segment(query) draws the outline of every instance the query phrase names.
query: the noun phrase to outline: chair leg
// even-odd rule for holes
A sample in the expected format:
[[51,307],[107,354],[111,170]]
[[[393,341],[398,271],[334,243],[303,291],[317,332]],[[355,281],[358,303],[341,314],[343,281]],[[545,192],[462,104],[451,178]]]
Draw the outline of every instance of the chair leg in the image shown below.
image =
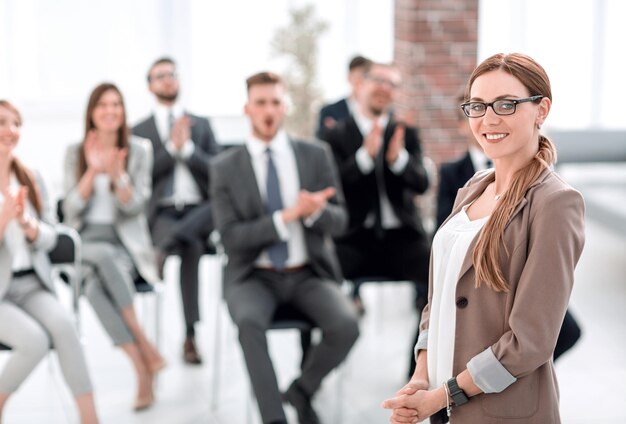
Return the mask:
[[304,366],[304,364],[309,352],[311,345],[311,331],[301,331],[300,334],[302,351],[301,370]]

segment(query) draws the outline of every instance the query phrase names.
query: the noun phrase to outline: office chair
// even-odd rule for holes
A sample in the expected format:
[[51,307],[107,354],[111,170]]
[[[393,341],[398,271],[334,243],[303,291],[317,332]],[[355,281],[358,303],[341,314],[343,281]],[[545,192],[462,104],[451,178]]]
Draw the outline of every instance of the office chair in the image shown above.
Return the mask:
[[[80,337],[81,333],[79,312],[78,307],[78,301],[80,294],[80,285],[81,243],[79,235],[74,229],[62,224],[58,224],[54,226],[58,234],[57,243],[54,249],[48,253],[52,264],[53,278],[57,276],[71,287],[72,295],[72,311],[77,331]],[[10,350],[10,347],[0,343],[0,350]]]
[[[136,293],[140,295],[144,299],[153,294],[155,300],[155,315],[154,319],[155,331],[155,343],[160,349],[161,333],[161,321],[163,286],[162,282],[153,285],[144,280],[140,275],[134,281]],[[63,271],[60,275],[61,279],[67,282],[74,281],[72,285],[74,292],[73,305],[77,318],[79,315],[79,298],[82,293],[82,287],[83,283],[80,266],[82,259],[80,253],[80,249],[74,258],[75,268],[75,279],[71,281],[69,275]],[[72,231],[67,231],[69,238],[70,234],[77,246],[80,246],[80,237],[74,229],[64,225],[58,225],[61,227]],[[63,222],[64,218],[63,209],[63,197],[57,201],[56,213],[59,222]],[[67,243],[60,239],[55,250],[59,249],[59,245],[63,245]],[[146,311],[145,302],[142,309]]]

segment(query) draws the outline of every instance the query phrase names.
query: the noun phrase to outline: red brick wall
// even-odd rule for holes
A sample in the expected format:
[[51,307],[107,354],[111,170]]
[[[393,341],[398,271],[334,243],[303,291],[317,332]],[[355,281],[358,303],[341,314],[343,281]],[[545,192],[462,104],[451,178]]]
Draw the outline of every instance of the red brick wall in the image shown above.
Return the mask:
[[457,103],[456,98],[476,65],[477,49],[478,0],[395,0],[395,33],[394,60],[403,72],[403,86],[395,107],[399,114],[403,114],[419,128],[425,152],[437,164],[457,157],[465,149],[466,143],[457,136]]

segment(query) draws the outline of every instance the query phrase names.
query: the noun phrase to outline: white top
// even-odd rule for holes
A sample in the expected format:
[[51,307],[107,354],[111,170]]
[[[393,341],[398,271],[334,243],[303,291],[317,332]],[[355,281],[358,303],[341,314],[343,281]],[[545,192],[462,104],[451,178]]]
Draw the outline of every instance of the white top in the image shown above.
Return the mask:
[[[387,229],[399,228],[402,224],[396,215],[386,192],[383,170],[375,167],[375,162],[363,146],[356,151],[356,161],[358,166],[362,173],[366,175],[375,170],[378,189],[382,228]],[[374,120],[371,120],[362,114],[357,107],[353,112],[354,119],[360,132],[364,138],[370,134],[374,126]],[[405,170],[409,160],[409,156],[406,149],[402,149],[399,154],[397,159],[389,168],[397,175],[401,174]],[[389,120],[389,114],[383,114],[378,119],[378,124],[383,130],[383,135]],[[372,215],[366,217],[364,226],[369,228],[374,226],[375,217]]]
[[[34,268],[30,248],[23,231],[16,219],[13,219],[6,225],[4,237],[6,245],[11,254],[13,259],[12,266],[12,272]],[[21,186],[14,173],[10,174],[9,190],[14,197]],[[27,216],[37,217],[37,213],[27,198],[26,205],[26,212]],[[4,196],[0,192],[0,211],[4,201]]]
[[[297,203],[300,190],[300,180],[295,155],[285,132],[281,130],[277,134],[274,139],[267,143],[250,135],[246,140],[246,147],[251,157],[254,172],[261,197],[265,203],[267,196],[266,190],[267,170],[267,157],[266,148],[270,148],[272,152],[272,157],[279,179],[281,197],[284,208],[292,207]],[[291,267],[300,266],[308,263],[309,259],[304,237],[304,229],[299,219],[286,224],[282,220],[281,211],[276,211],[273,215],[274,225],[281,239],[288,243],[288,257],[285,267]],[[255,262],[255,266],[266,267],[271,267],[272,265],[266,250],[263,250]]]
[[456,286],[462,264],[468,252],[469,245],[489,218],[486,217],[471,221],[466,213],[467,205],[462,210],[451,218],[436,234],[433,241],[433,292],[430,311],[427,352],[428,374],[431,388],[439,387],[446,381],[452,377],[456,316]]
[[202,197],[200,191],[190,170],[185,162],[195,151],[195,145],[191,139],[186,140],[183,148],[179,151],[175,148],[173,143],[170,139],[170,113],[174,120],[184,116],[184,110],[179,104],[175,104],[172,108],[168,108],[160,104],[156,104],[154,114],[155,122],[161,139],[165,147],[171,155],[177,159],[174,171],[174,179],[173,194],[172,198],[164,199],[162,203],[170,205],[175,204],[197,204],[202,202]]
[[85,214],[85,222],[91,224],[105,224],[110,225],[114,223],[117,213],[114,194],[111,189],[111,180],[109,174],[99,174],[94,177],[91,202]]

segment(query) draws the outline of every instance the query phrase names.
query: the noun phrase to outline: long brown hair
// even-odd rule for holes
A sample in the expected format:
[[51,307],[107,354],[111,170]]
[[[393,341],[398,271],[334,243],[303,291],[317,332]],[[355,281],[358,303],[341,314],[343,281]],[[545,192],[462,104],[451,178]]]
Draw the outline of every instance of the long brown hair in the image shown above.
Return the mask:
[[[18,158],[13,155],[10,166],[18,181],[22,185],[28,187],[28,199],[35,209],[41,218],[43,208],[43,203],[41,193],[33,173],[26,167],[22,163]],[[3,107],[14,113],[17,117],[19,126],[22,126],[22,118],[20,113],[16,107],[8,101],[4,100],[0,100],[0,107]]]
[[[540,134],[538,138],[538,151],[530,162],[515,173],[511,185],[504,193],[479,236],[473,255],[473,261],[476,272],[476,287],[480,287],[482,280],[490,288],[498,292],[509,292],[509,287],[500,267],[500,259],[501,247],[505,247],[503,243],[503,236],[505,228],[528,189],[545,169],[556,163],[556,150],[554,144],[546,137]],[[469,79],[467,93],[469,93],[473,83],[480,76],[491,71],[502,70],[517,78],[527,89],[530,96],[539,95],[552,100],[550,81],[544,69],[538,63],[528,56],[518,53],[506,54],[496,54],[483,61],[474,71]]]
[[127,124],[126,111],[123,97],[121,92],[114,84],[105,82],[94,88],[90,95],[85,116],[85,126],[84,137],[79,150],[79,160],[77,172],[77,178],[80,179],[87,169],[87,162],[84,150],[84,144],[87,138],[89,131],[96,128],[93,118],[93,113],[103,95],[108,91],[114,91],[119,95],[123,112],[123,117],[122,124],[118,130],[117,148],[127,148],[129,145],[129,130]]

